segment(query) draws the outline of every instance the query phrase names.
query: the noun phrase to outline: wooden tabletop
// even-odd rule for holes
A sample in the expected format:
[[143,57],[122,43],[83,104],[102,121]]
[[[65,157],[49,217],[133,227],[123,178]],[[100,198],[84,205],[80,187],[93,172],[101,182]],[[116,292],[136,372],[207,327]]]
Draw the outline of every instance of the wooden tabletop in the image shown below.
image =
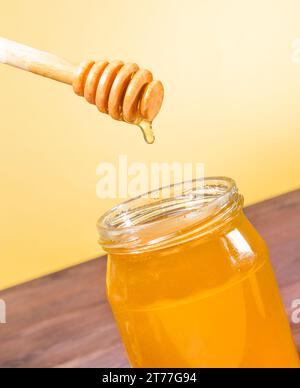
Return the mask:
[[[106,261],[104,257],[89,262],[8,290],[0,292],[0,299],[5,300],[7,307],[7,325],[0,324],[0,367],[128,367],[128,362],[105,295],[105,281]],[[250,207],[246,211],[250,219],[270,246],[272,260],[278,279],[288,316],[291,318],[291,301],[300,298],[300,190]],[[292,325],[293,334],[300,351],[300,324]]]

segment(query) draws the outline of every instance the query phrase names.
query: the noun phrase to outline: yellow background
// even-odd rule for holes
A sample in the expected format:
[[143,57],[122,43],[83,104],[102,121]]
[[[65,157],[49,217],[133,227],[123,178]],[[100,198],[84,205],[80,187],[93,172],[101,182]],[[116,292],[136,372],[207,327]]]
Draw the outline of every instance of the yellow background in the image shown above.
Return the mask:
[[155,76],[164,82],[166,89],[165,105],[156,123],[157,143],[152,146],[145,145],[138,130],[99,114],[96,109],[74,95],[70,87],[5,66],[0,65],[0,173],[1,178],[0,227],[0,289],[67,267],[99,255],[95,225],[97,218],[116,201],[102,201],[96,197],[96,167],[101,161],[115,162],[120,154],[128,154],[129,161],[154,161],[205,162],[206,175],[226,175],[235,178],[248,204],[300,187],[300,66],[292,63],[292,41],[300,36],[300,4],[298,0],[177,0],[71,0],[12,0],[2,1],[0,17],[1,33],[4,37],[55,53],[75,63],[87,58],[134,61],[153,70]]

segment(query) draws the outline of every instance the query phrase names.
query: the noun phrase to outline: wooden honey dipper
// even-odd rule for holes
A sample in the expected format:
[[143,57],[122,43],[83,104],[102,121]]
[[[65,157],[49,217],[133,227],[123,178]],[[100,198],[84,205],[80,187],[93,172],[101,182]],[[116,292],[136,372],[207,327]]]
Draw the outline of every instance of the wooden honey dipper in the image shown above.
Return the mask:
[[136,63],[125,63],[117,60],[110,63],[106,61],[94,61],[90,60],[82,62],[78,67],[56,56],[0,37],[0,63],[7,64],[73,86],[73,90],[77,95],[82,96],[90,103],[96,105],[100,112],[108,114],[114,119],[138,125],[142,129],[145,139],[148,143],[154,143],[154,136],[152,130],[152,122],[159,112],[163,101],[164,91],[162,83],[154,80],[151,71],[140,69]]

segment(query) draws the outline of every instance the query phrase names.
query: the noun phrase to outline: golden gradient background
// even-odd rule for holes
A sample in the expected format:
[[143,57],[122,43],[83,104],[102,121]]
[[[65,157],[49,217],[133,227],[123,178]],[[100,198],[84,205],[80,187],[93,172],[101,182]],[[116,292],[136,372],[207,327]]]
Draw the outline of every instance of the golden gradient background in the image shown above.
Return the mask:
[[96,197],[96,167],[101,161],[115,162],[120,154],[129,154],[129,161],[160,161],[205,162],[206,175],[226,175],[235,178],[248,204],[300,187],[300,66],[292,63],[292,41],[300,37],[300,3],[296,0],[163,0],[144,1],[140,0],[61,0],[11,0],[1,4],[0,23],[2,36],[54,53],[76,63],[88,58],[133,61],[153,70],[155,77],[163,80],[166,88],[166,96],[163,109],[155,124],[157,141],[153,146],[145,145],[138,130],[128,125],[116,122],[98,113],[96,109],[74,95],[70,87],[5,66],[0,65],[0,121],[1,135],[0,148],[1,194],[0,210],[1,262],[0,289],[67,267],[99,255],[95,225],[97,218],[116,201],[102,201]]

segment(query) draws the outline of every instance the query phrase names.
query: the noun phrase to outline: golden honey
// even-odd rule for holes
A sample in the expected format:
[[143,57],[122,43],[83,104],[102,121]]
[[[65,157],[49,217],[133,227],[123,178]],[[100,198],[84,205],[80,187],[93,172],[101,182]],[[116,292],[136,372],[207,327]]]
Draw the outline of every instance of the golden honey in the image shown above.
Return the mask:
[[176,192],[176,187],[172,189],[172,197],[162,198],[163,190],[159,191],[152,197],[139,198],[120,205],[103,216],[99,221],[100,243],[108,252],[107,290],[109,300],[132,366],[137,367],[216,367],[276,368],[280,367],[299,368],[299,359],[271,265],[266,244],[245,216],[242,208],[243,200],[239,194],[233,181],[226,178],[212,178],[195,182],[193,188],[181,193]]
[[155,138],[152,127],[152,122],[144,121],[146,120],[141,120],[138,125],[140,128],[143,134],[144,140],[145,138],[146,143],[151,144],[153,144],[155,140]]

